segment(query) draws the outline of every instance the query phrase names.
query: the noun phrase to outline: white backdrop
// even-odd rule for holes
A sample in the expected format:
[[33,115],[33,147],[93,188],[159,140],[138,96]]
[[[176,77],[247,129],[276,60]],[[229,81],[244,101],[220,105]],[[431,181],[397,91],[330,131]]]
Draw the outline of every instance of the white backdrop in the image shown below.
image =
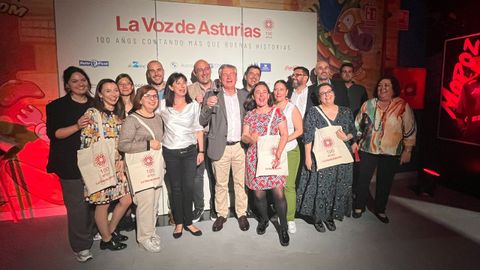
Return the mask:
[[[62,76],[63,70],[72,65],[81,67],[87,72],[93,85],[103,78],[114,78],[121,73],[127,73],[133,78],[136,88],[146,83],[146,65],[150,60],[157,59],[163,64],[165,71],[165,81],[172,72],[183,72],[189,79],[195,60],[206,59],[212,65],[212,79],[217,78],[219,65],[227,63],[235,65],[238,70],[237,88],[242,88],[243,71],[251,64],[256,64],[262,67],[262,79],[272,86],[277,79],[285,79],[291,74],[294,66],[314,67],[316,60],[317,17],[315,13],[293,12],[220,6],[146,1],[108,0],[97,1],[91,0],[55,0],[55,11],[58,67],[60,95],[64,95]],[[162,189],[163,199],[160,205],[160,214],[167,214],[166,191]],[[209,209],[209,198],[208,179],[205,172],[205,208]]]
[[145,72],[147,63],[153,59],[157,59],[163,64],[166,73],[165,81],[173,71],[182,72],[189,78],[195,61],[201,58],[206,59],[212,66],[212,79],[218,78],[217,70],[221,64],[228,63],[237,66],[239,72],[237,87],[241,88],[242,73],[251,63],[262,66],[262,78],[271,86],[276,79],[286,79],[292,72],[294,66],[301,65],[310,69],[316,64],[316,13],[281,11],[220,6],[146,1],[104,0],[100,1],[55,0],[56,29],[59,83],[62,95],[64,94],[61,77],[63,70],[70,65],[80,66],[86,71],[94,85],[102,78],[114,78],[121,73],[127,73],[131,75],[137,87],[146,83]]

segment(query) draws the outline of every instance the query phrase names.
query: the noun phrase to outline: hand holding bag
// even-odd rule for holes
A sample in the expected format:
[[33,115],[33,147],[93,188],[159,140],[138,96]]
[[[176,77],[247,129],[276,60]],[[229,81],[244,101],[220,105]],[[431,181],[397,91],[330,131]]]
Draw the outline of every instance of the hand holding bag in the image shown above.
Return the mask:
[[[152,150],[136,153],[125,153],[125,159],[130,183],[134,194],[141,191],[162,186],[164,177],[164,163],[161,149],[157,150]],[[131,116],[135,117],[150,133],[155,140],[155,135],[148,125],[135,115],[133,113]]]
[[262,176],[273,175],[288,175],[288,165],[287,154],[285,150],[282,152],[279,165],[275,168],[272,168],[272,161],[276,158],[275,155],[277,149],[280,141],[280,135],[270,135],[270,130],[272,121],[274,117],[275,111],[279,108],[274,108],[272,112],[268,126],[266,135],[258,137],[257,146],[257,164],[256,177]]
[[99,111],[95,110],[93,117],[98,126],[100,136],[98,141],[94,142],[87,148],[81,149],[77,151],[77,163],[87,190],[87,194],[89,195],[117,184],[115,165],[115,139],[105,139],[104,134],[102,118]]
[[353,161],[352,155],[348,148],[342,140],[337,137],[336,132],[343,127],[339,126],[335,126],[331,125],[330,121],[318,107],[316,107],[321,116],[326,120],[328,126],[320,129],[316,129],[313,147],[313,151],[316,161],[317,166],[317,170],[323,169],[329,167],[341,164],[352,163]]

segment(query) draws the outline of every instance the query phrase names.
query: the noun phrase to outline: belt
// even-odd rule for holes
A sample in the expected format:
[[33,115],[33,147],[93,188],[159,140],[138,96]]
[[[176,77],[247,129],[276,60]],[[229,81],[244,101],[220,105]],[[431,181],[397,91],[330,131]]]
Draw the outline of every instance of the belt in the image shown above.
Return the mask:
[[228,146],[234,145],[240,142],[238,141],[227,141],[226,144]]

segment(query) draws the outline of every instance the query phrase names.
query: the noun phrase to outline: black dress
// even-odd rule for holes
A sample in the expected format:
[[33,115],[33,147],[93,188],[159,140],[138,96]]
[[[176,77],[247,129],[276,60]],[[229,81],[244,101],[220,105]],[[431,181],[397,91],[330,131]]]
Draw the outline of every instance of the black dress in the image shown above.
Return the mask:
[[[330,167],[317,171],[315,158],[312,152],[312,171],[308,171],[303,165],[297,191],[297,212],[301,215],[311,218],[314,223],[333,219],[342,220],[344,216],[350,216],[352,208],[352,193],[353,163],[339,165]],[[320,114],[314,106],[308,112],[305,119],[305,125],[303,139],[304,144],[314,143],[315,130],[328,126],[326,121]],[[346,134],[356,134],[352,114],[349,108],[340,106],[335,121],[330,121],[332,125],[340,125]],[[348,148],[350,149],[350,144],[346,143]]]

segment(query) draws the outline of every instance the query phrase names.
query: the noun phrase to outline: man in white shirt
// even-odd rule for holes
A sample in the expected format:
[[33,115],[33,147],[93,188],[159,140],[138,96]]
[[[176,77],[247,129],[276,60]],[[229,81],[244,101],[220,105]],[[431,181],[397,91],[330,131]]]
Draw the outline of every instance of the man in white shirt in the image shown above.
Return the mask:
[[215,174],[216,181],[215,190],[215,206],[218,217],[211,228],[215,232],[221,230],[228,217],[228,185],[230,170],[232,170],[233,174],[235,201],[235,210],[238,220],[239,226],[242,231],[247,231],[250,227],[246,216],[247,206],[247,197],[245,189],[245,152],[240,142],[245,110],[243,105],[249,92],[244,90],[236,89],[235,87],[237,79],[237,70],[235,66],[224,64],[219,68],[220,79],[223,86],[217,95],[214,91],[207,92],[205,96],[200,116],[200,124],[204,126],[209,124],[207,155],[211,159]]
[[293,78],[293,91],[291,91],[289,97],[291,102],[299,109],[303,119],[308,110],[308,109],[314,105],[314,102],[312,98],[313,95],[311,91],[307,86],[307,84],[309,77],[309,70],[302,66],[294,67]]

